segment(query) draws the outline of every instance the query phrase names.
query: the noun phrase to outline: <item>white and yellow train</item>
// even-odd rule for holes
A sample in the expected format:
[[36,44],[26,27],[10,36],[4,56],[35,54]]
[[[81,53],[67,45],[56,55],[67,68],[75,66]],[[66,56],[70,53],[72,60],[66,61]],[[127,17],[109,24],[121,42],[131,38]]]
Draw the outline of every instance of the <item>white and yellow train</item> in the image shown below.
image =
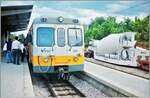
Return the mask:
[[83,24],[82,26],[79,22],[79,20],[75,19],[64,18],[60,16],[61,17],[55,18],[36,18],[33,22],[31,27],[27,35],[27,40],[29,48],[29,63],[32,64],[33,72],[36,73],[55,73],[59,72],[59,69],[63,69],[65,73],[66,72],[70,72],[83,71],[84,63],[84,35]]

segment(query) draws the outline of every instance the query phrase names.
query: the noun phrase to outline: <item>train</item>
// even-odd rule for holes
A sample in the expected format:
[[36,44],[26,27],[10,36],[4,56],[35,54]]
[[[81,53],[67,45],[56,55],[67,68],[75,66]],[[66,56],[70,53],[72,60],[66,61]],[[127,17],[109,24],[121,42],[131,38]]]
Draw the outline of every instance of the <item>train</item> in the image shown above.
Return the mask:
[[149,52],[148,50],[137,47],[136,48],[136,43],[135,36],[136,32],[122,32],[124,33],[112,34],[111,34],[107,36],[100,40],[92,40],[89,42],[88,53],[87,51],[85,55],[87,55],[89,57],[93,57],[94,59],[110,63],[123,66],[138,67],[140,67],[140,64],[138,63],[139,57],[140,59],[144,57],[144,59],[150,58],[149,57]]
[[61,16],[59,17],[44,17],[35,18],[30,28],[26,38],[28,46],[29,58],[29,64],[32,65],[32,69],[33,73],[70,73],[74,72],[83,71],[84,65],[84,30],[83,26],[78,19],[65,18]]

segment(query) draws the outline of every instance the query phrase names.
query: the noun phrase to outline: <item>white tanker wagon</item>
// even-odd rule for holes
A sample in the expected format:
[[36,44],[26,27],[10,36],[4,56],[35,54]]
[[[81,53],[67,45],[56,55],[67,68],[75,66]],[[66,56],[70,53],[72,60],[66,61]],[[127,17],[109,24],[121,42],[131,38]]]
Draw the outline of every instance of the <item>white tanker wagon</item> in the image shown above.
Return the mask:
[[136,61],[137,59],[137,55],[135,54],[137,54],[135,50],[135,43],[136,45],[135,34],[137,33],[133,32],[124,32],[126,33],[115,34],[111,34],[104,38],[100,40],[94,40],[90,42],[90,45],[92,45],[88,48],[94,52],[94,57],[95,59],[111,63],[121,65],[137,67],[138,66]]

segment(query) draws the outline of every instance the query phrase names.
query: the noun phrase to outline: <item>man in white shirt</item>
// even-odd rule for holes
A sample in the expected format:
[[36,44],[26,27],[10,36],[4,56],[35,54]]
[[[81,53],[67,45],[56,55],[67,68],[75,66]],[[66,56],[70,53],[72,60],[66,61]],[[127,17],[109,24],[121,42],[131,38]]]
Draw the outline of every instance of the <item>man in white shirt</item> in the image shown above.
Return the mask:
[[[20,65],[20,51],[21,53],[20,48],[20,44],[22,44],[18,41],[18,37],[16,35],[14,42],[13,40],[12,44],[13,58],[13,63],[18,65]],[[16,63],[16,62],[17,62],[18,63]]]

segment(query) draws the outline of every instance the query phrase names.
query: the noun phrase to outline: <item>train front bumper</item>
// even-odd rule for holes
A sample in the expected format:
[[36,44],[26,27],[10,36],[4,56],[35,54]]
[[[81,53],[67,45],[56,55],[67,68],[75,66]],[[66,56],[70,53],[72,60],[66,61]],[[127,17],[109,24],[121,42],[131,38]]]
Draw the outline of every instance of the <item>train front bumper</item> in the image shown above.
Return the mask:
[[60,67],[65,69],[65,72],[70,72],[83,71],[84,68],[84,64],[79,64],[81,65],[74,65],[60,66],[33,66],[33,72],[36,73],[58,73],[58,68],[60,68]]

